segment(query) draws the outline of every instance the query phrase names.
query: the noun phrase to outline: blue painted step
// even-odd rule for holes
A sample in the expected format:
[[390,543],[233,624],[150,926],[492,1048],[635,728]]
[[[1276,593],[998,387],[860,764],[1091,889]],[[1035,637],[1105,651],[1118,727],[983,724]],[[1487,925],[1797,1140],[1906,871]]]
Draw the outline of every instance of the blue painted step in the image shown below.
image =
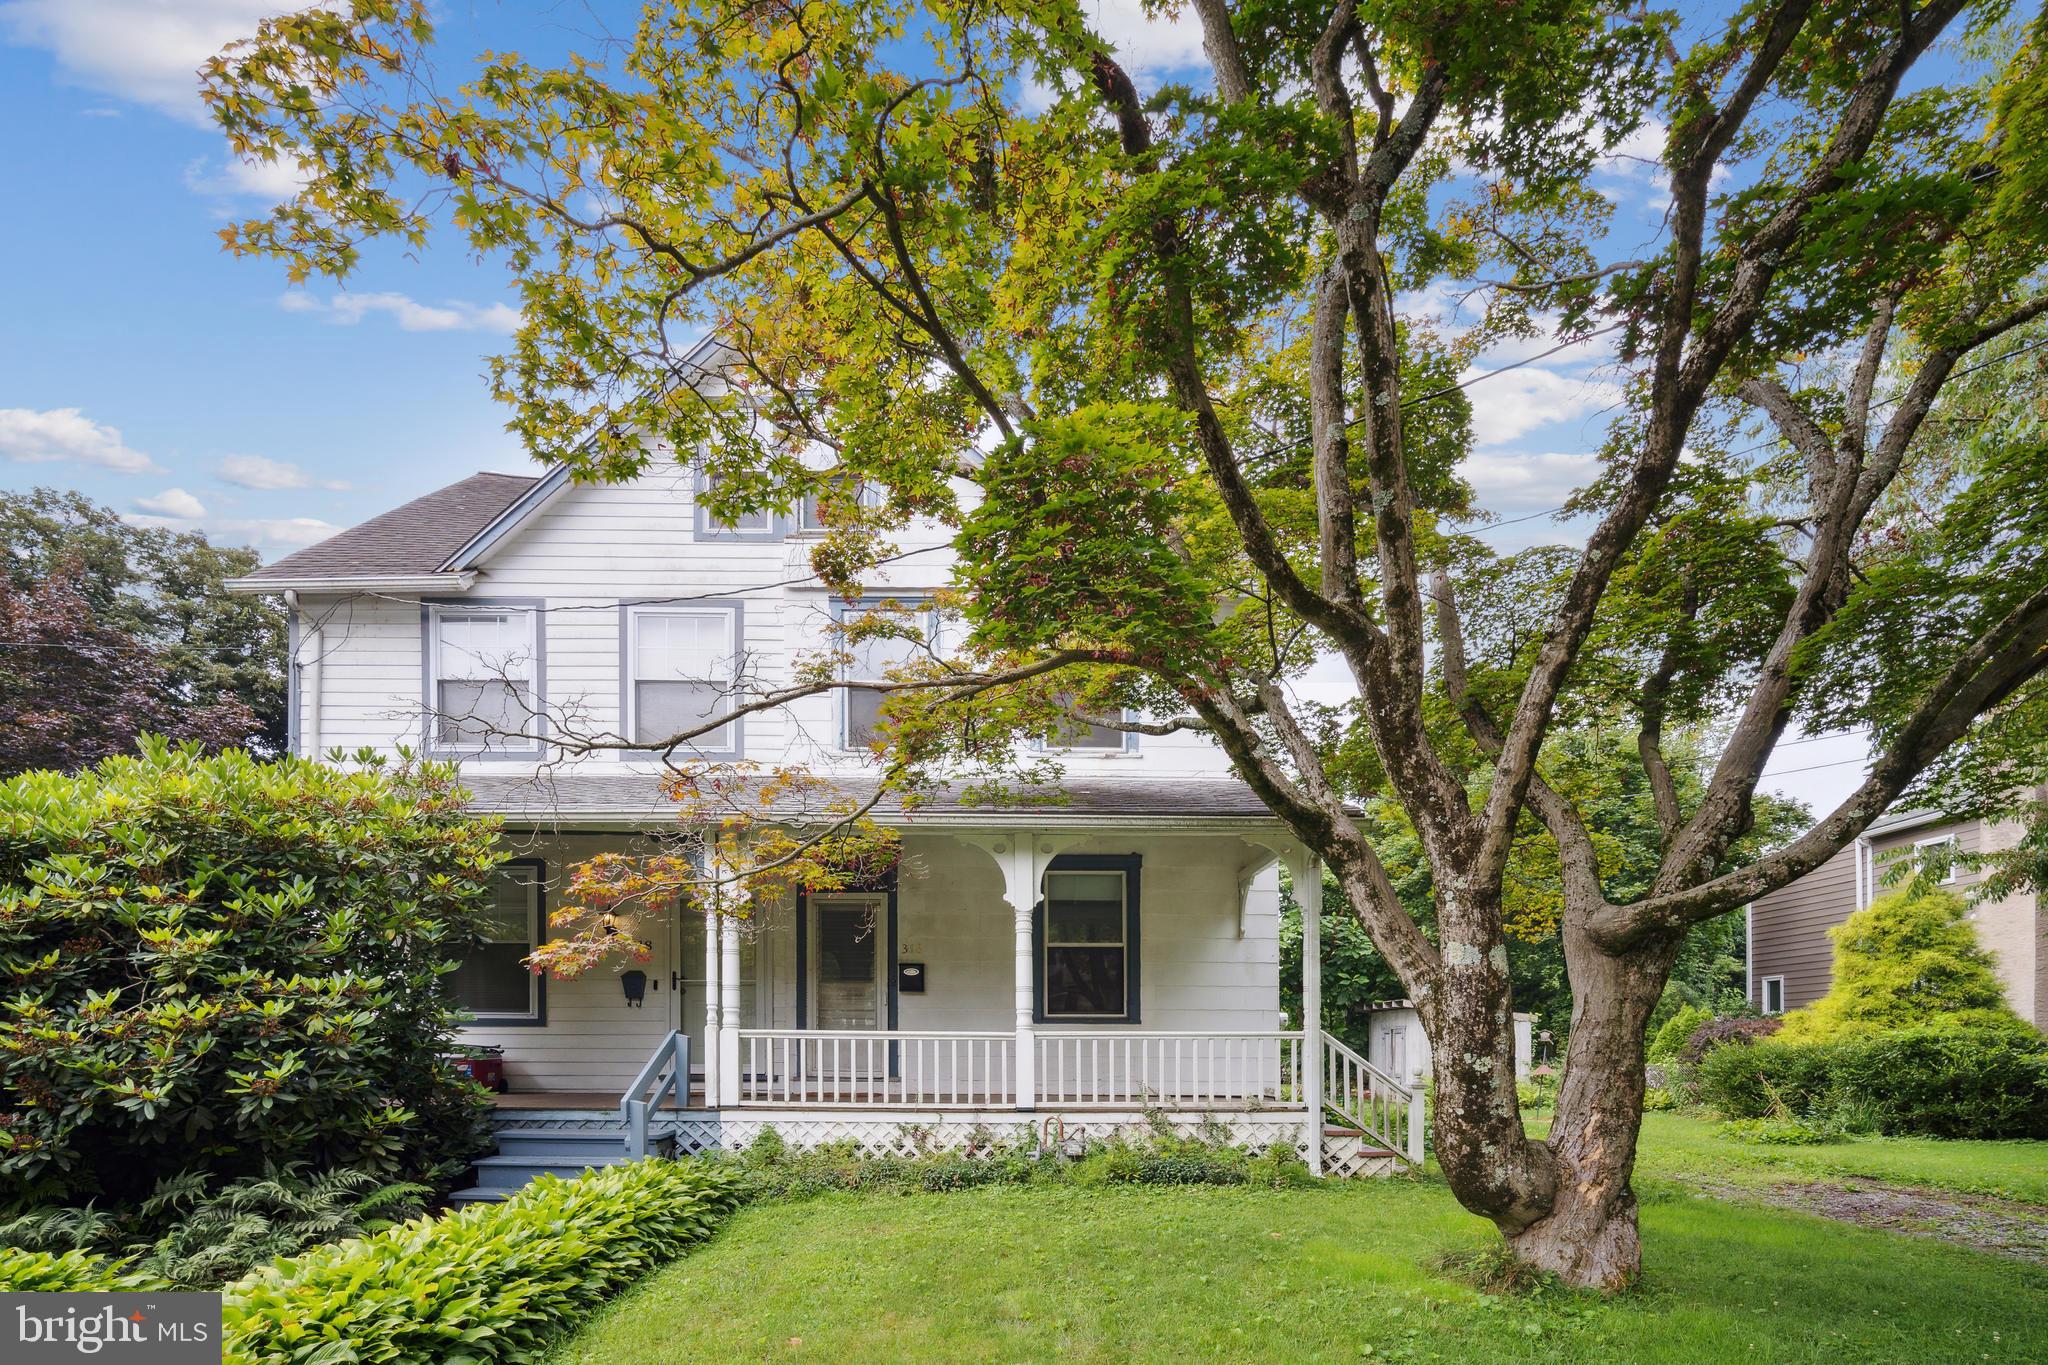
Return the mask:
[[[498,1154],[475,1159],[476,1185],[451,1193],[450,1203],[457,1206],[506,1199],[544,1172],[571,1178],[595,1168],[626,1161],[624,1125],[613,1123],[568,1129],[512,1125],[498,1129]],[[673,1147],[673,1131],[657,1125],[650,1135],[653,1150],[665,1153]]]

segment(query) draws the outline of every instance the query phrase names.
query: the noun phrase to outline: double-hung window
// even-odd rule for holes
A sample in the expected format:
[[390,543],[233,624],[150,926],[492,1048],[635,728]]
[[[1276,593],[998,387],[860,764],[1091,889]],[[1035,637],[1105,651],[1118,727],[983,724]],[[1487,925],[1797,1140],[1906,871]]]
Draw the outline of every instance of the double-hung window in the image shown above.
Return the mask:
[[438,605],[430,608],[431,709],[430,728],[434,748],[439,750],[533,752],[539,748],[541,710],[537,613],[530,608]]
[[1139,867],[1136,857],[1075,855],[1061,858],[1046,872],[1038,931],[1039,1017],[1046,1022],[1138,1022],[1137,923]]
[[738,612],[730,608],[675,609],[665,608],[631,608],[627,616],[629,671],[627,704],[632,741],[648,745],[687,735],[684,745],[701,753],[731,755],[739,750],[738,723],[731,715],[739,671]]
[[492,900],[482,916],[481,942],[463,958],[451,976],[453,999],[481,1025],[542,1022],[543,983],[524,961],[544,938],[542,885],[543,867],[534,863],[509,863],[500,867],[492,878]]
[[[934,641],[935,624],[930,610],[898,611],[892,608],[889,614],[900,624],[902,632],[918,631],[925,637],[923,645],[898,633],[874,634],[846,644],[849,657],[842,674],[847,680],[884,681],[905,664],[920,656]],[[873,688],[848,687],[841,689],[841,746],[848,749],[862,749],[874,739],[886,693]],[[840,618],[843,625],[851,625],[875,607],[845,607]]]

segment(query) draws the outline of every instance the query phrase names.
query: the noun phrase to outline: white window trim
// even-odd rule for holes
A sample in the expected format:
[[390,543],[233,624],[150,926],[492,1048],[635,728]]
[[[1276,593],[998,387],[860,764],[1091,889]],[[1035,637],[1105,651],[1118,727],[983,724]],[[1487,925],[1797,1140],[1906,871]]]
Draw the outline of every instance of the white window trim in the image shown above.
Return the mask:
[[1955,855],[1961,853],[1957,834],[1952,833],[1931,838],[1916,840],[1913,845],[1916,863],[1924,862],[1924,850],[1945,844],[1951,848],[1951,855],[1938,885],[1949,885],[1958,881],[1961,874]]
[[444,681],[479,681],[484,679],[444,677],[440,669],[442,653],[441,626],[446,619],[468,616],[520,615],[525,618],[527,633],[528,684],[531,690],[532,724],[537,731],[545,731],[545,670],[541,631],[541,604],[527,601],[507,602],[479,601],[456,603],[428,603],[423,665],[426,710],[425,747],[429,755],[493,758],[530,758],[542,753],[545,743],[538,733],[522,744],[454,741],[443,740],[439,734],[441,685]]
[[[1131,1013],[1130,990],[1130,897],[1129,874],[1121,869],[1075,868],[1071,869],[1048,869],[1045,875],[1044,931],[1040,943],[1040,981],[1044,983],[1039,1013],[1043,1013],[1046,1022],[1074,1024],[1095,1021],[1128,1019]],[[1112,1012],[1056,1013],[1051,1006],[1051,953],[1056,948],[1099,948],[1116,947],[1125,955],[1122,977],[1123,995],[1121,1008]],[[1061,876],[1097,876],[1114,875],[1119,883],[1120,937],[1116,942],[1061,942],[1053,939],[1051,906],[1053,878]]]
[[[639,621],[648,616],[720,616],[726,618],[731,645],[730,676],[723,681],[734,689],[730,701],[736,706],[744,645],[744,620],[741,605],[737,603],[713,605],[681,605],[645,604],[624,607],[622,651],[621,732],[630,742],[637,735],[637,684],[642,680],[639,669]],[[694,741],[687,746],[695,753],[708,757],[737,758],[743,751],[743,716],[728,716],[729,745],[714,746]]]
[[[1761,977],[1759,986],[1758,1005],[1759,1012],[1770,1017],[1785,1014],[1785,978],[1781,975]],[[1776,1009],[1770,1006],[1771,989],[1775,984],[1778,998]]]
[[[528,938],[529,952],[544,943],[547,930],[543,867],[535,863],[514,862],[505,865],[502,871],[527,874],[517,883],[528,890]],[[484,1027],[510,1025],[541,1025],[545,1023],[545,994],[544,979],[540,974],[526,970],[529,1008],[522,1012],[475,1012],[469,1027]],[[507,940],[484,940],[484,942],[503,942]]]

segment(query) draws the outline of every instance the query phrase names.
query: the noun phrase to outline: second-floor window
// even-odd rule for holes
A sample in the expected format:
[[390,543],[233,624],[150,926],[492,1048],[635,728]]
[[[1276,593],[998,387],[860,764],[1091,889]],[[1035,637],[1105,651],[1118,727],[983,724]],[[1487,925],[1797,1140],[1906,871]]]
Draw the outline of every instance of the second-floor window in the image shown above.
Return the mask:
[[[917,641],[891,634],[871,636],[845,645],[851,657],[842,676],[865,681],[885,681],[893,671],[926,652]],[[887,693],[869,688],[847,687],[841,690],[841,746],[855,750],[867,746],[874,737]],[[921,607],[902,612],[892,611],[906,631],[913,628],[923,632],[928,646],[935,629],[932,611]],[[841,620],[850,625],[874,606],[842,608]]]
[[737,612],[724,608],[696,609],[640,608],[628,613],[629,707],[632,739],[637,743],[658,743],[688,734],[687,746],[705,754],[733,754],[738,750],[737,722],[730,718],[738,675],[739,648]]
[[[1042,747],[1055,750],[1120,753],[1135,749],[1136,736],[1110,725],[1075,716],[1044,737]],[[1128,719],[1129,712],[1119,712],[1118,719]]]
[[531,752],[538,748],[540,713],[537,614],[528,608],[475,606],[436,606],[431,613],[431,731],[434,747],[442,750]]

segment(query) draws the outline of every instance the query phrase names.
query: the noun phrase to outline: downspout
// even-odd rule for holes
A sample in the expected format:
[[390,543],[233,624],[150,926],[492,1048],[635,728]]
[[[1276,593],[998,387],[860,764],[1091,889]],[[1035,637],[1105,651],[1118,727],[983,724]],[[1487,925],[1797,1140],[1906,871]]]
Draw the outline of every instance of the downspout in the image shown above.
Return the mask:
[[[304,662],[296,658],[291,663],[300,680],[299,697],[295,704],[301,707],[298,731],[303,756],[317,758],[321,751],[321,681],[324,644],[322,628],[317,619],[308,619],[306,631],[301,637]],[[302,615],[297,590],[287,589],[282,596],[295,617]]]

